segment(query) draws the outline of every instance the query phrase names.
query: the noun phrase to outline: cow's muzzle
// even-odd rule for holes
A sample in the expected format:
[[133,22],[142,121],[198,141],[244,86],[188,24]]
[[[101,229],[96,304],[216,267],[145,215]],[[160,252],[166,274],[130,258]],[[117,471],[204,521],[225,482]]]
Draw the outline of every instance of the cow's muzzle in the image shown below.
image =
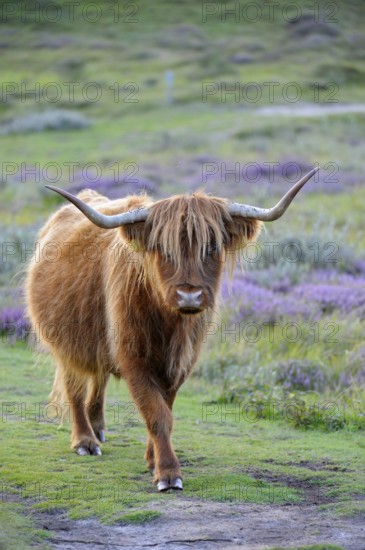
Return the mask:
[[189,292],[185,291],[177,290],[177,302],[180,312],[184,314],[194,314],[199,313],[202,309],[203,296],[201,290]]

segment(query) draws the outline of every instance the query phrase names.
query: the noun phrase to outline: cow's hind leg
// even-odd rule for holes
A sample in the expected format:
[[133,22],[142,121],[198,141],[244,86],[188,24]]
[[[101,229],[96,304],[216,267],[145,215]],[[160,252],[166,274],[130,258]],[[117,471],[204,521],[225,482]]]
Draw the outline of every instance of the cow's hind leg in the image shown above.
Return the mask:
[[109,374],[97,375],[93,377],[90,392],[87,401],[87,414],[95,435],[100,442],[105,442],[105,437],[104,432],[105,428],[104,405],[106,386],[109,378]]
[[64,374],[63,381],[66,394],[71,410],[71,416],[73,424],[72,431],[72,446],[79,455],[100,455],[101,451],[98,445],[99,443],[96,438],[87,414],[85,401],[87,388],[87,376],[73,369],[68,369]]
[[154,450],[154,445],[153,440],[149,435],[147,442],[146,450],[144,459],[146,460],[148,469],[153,476],[154,474],[155,463]]
[[[141,413],[145,420],[149,434],[149,441],[153,441],[154,463],[155,468],[154,475],[154,481],[157,485],[159,491],[165,491],[169,489],[182,489],[182,476],[179,463],[171,443],[171,435],[173,424],[172,412],[161,392],[154,384],[140,376],[140,370],[136,367],[130,369],[125,375],[132,395]],[[148,446],[148,450],[152,450],[152,446]]]

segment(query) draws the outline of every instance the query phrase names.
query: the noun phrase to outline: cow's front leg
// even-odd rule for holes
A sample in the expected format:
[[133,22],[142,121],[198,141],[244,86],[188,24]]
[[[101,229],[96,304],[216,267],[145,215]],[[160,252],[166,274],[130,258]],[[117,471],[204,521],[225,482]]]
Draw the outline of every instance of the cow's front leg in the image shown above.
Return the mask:
[[[154,475],[155,467],[155,462],[154,443],[152,437],[149,436],[146,447],[145,458],[147,465],[148,469],[152,475]],[[166,403],[171,411],[176,394],[176,390],[170,390],[164,397]]]
[[[162,391],[154,385],[154,383],[145,378],[137,368],[131,368],[125,376],[132,395],[141,413],[145,420],[149,434],[149,441],[153,443],[154,461],[154,481],[157,485],[159,491],[165,491],[171,489],[182,489],[182,476],[179,463],[171,444],[171,435],[173,424],[172,413],[163,396]],[[152,446],[148,448],[152,450]]]

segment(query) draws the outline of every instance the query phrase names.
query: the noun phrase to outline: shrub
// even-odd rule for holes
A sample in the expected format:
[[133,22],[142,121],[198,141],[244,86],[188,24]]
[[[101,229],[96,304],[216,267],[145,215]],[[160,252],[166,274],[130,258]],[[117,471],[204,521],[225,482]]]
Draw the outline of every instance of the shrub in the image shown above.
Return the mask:
[[237,404],[237,409],[230,408],[231,413],[233,409],[242,419],[246,419],[250,422],[256,422],[262,419],[284,421],[295,428],[306,429],[317,429],[327,431],[337,431],[341,429],[365,430],[365,415],[361,410],[355,411],[350,415],[343,413],[340,406],[331,400],[324,403],[314,402],[309,393],[307,397],[303,394],[289,393],[275,386],[268,392],[265,388],[238,386],[232,388],[224,390],[218,399],[217,403],[233,403]]
[[45,131],[46,130],[56,130],[58,131],[74,129],[83,129],[90,126],[90,121],[80,114],[76,112],[72,111],[57,109],[59,110],[46,111],[38,113],[34,113],[15,119],[8,123],[3,125],[0,131],[0,135],[16,134],[20,134]]
[[227,310],[228,315],[232,323],[248,319],[255,322],[273,323],[284,318],[297,318],[317,320],[322,316],[330,314],[337,311],[342,315],[352,313],[362,319],[365,314],[365,278],[362,273],[357,276],[343,273],[339,273],[334,270],[325,270],[311,271],[307,268],[298,266],[288,267],[281,265],[237,275],[231,284],[225,280],[222,286],[222,294]]
[[9,306],[11,307],[6,307],[0,310],[0,332],[6,340],[18,340],[25,341],[26,338],[29,332],[30,326],[28,322],[25,318],[25,312],[23,307],[13,307]]
[[324,368],[312,362],[305,360],[292,359],[287,361],[279,363],[276,367],[276,374],[275,383],[280,385],[287,390],[312,391],[320,392],[324,390],[328,382],[328,378],[324,369]]
[[206,40],[200,28],[192,24],[179,24],[165,30],[162,36],[158,40],[158,46],[171,49],[192,50],[202,50],[206,45]]
[[148,179],[139,177],[131,179],[131,181],[128,181],[128,177],[123,178],[123,174],[118,179],[111,176],[109,177],[102,177],[97,181],[93,182],[83,179],[81,175],[76,175],[76,182],[69,187],[67,190],[73,194],[77,194],[83,189],[87,188],[92,189],[111,199],[120,198],[129,194],[138,194],[145,193],[152,194],[156,192],[156,186],[154,182]]
[[265,288],[251,282],[243,277],[237,277],[234,281],[232,287],[232,295],[229,294],[228,283],[223,283],[222,292],[228,306],[232,307],[231,319],[232,323],[241,321],[247,319],[251,321],[265,323],[273,323],[284,318],[315,318],[317,312],[310,304],[292,297],[288,295]]
[[360,344],[346,354],[345,363],[343,371],[339,373],[339,382],[342,387],[348,388],[361,387],[365,387],[365,344]]
[[327,314],[337,310],[343,313],[348,313],[357,308],[361,308],[365,307],[365,281],[361,280],[360,284],[344,286],[339,284],[315,284],[311,283],[299,285],[294,289],[292,295],[298,299],[307,303],[318,304],[321,312]]
[[4,226],[0,225],[0,247],[2,251],[2,260],[0,263],[0,282],[8,282],[11,277],[18,271],[25,267],[26,263],[30,258],[32,252],[35,248],[34,243],[36,231],[35,225],[23,226],[14,225],[8,226]]

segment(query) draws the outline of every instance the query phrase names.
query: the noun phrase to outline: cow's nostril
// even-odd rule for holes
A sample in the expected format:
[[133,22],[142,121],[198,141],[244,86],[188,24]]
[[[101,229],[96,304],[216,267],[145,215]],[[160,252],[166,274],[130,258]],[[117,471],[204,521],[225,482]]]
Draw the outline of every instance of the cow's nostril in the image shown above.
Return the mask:
[[202,292],[201,290],[193,292],[188,292],[177,290],[177,301],[180,308],[199,308],[202,303]]

